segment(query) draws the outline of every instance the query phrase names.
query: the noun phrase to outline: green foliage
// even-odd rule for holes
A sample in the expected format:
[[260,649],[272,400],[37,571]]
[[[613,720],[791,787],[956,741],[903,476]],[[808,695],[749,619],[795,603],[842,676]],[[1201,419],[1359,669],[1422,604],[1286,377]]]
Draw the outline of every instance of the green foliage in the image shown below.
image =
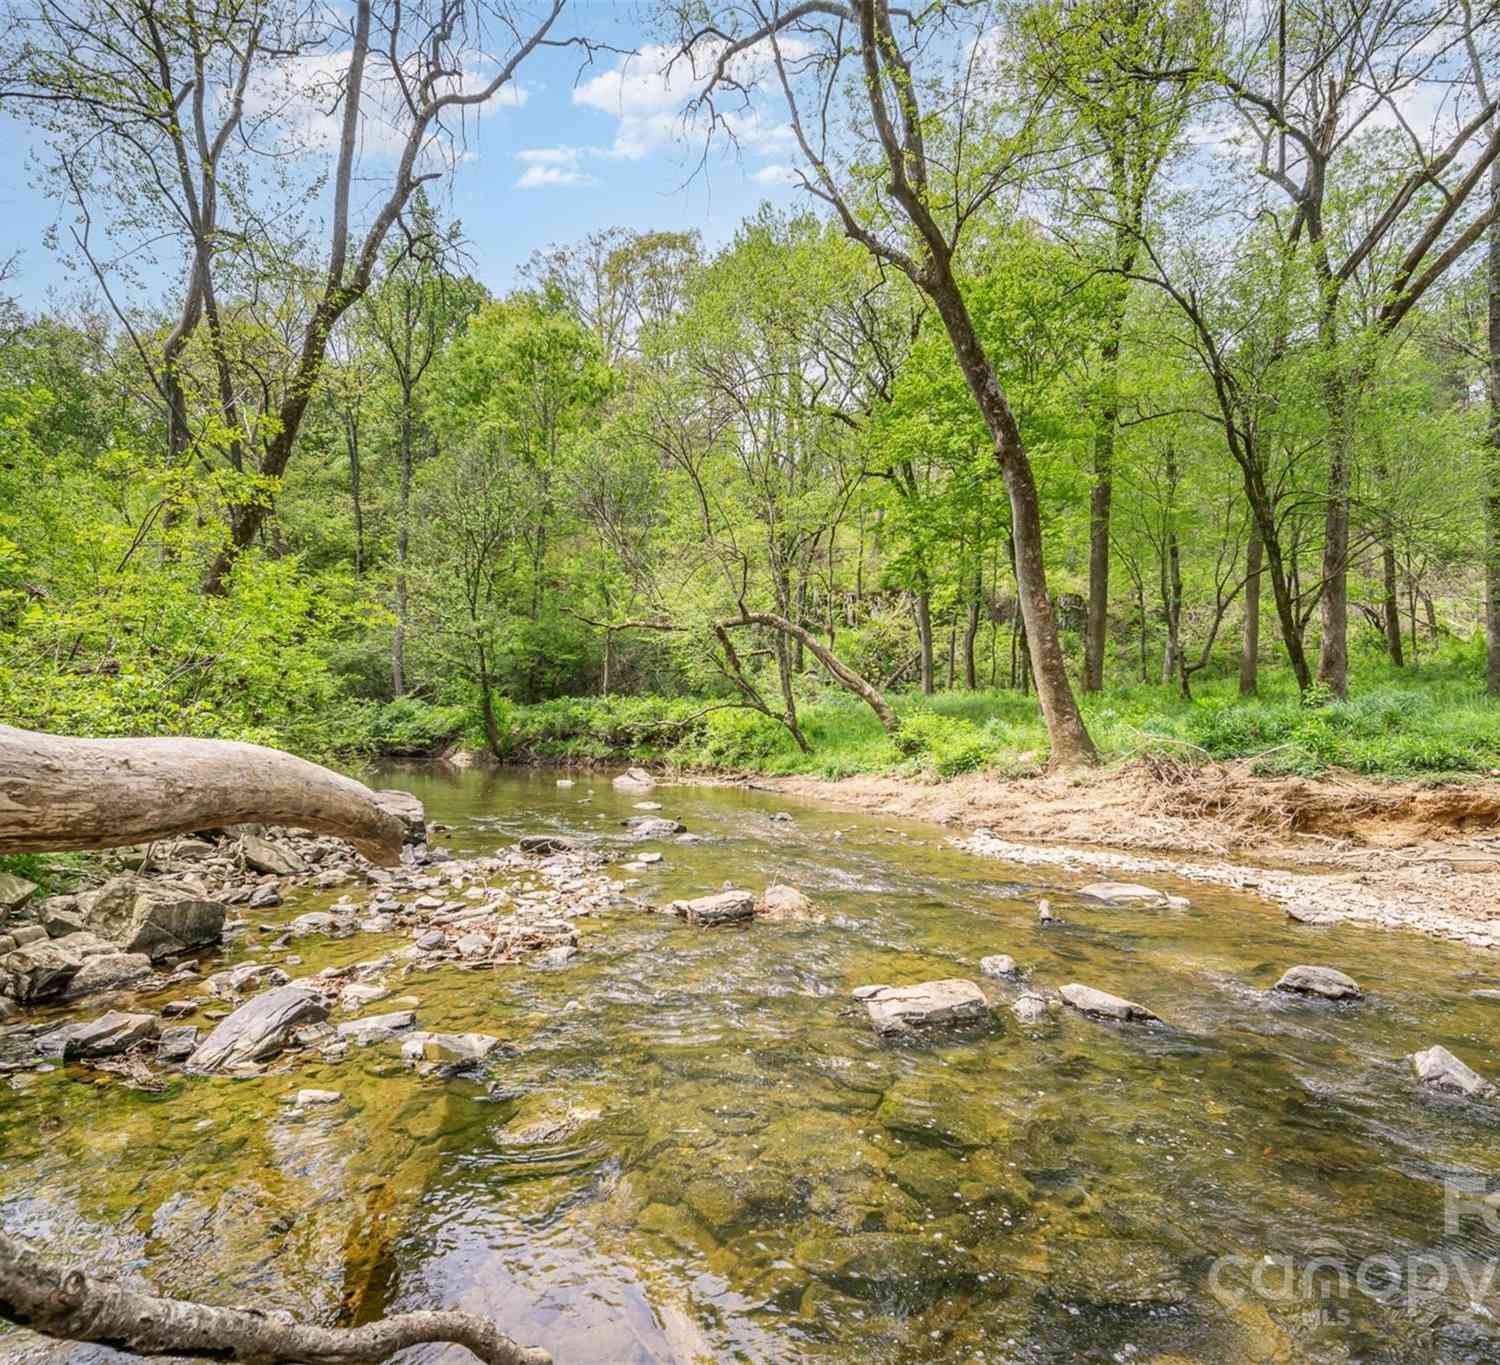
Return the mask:
[[381,753],[399,756],[418,756],[432,754],[464,732],[469,719],[467,709],[461,706],[435,705],[413,696],[405,696],[382,705],[375,711],[370,724],[370,741]]

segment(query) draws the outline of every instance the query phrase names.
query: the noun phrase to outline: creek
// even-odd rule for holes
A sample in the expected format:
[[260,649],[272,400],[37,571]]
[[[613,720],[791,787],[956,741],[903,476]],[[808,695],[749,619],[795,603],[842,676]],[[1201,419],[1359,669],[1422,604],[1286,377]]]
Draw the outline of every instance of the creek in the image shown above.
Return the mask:
[[[177,1077],[155,1095],[78,1064],[14,1076],[0,1094],[0,1225],[163,1292],[356,1323],[411,1307],[466,1306],[568,1365],[639,1362],[1442,1361],[1500,1361],[1500,1214],[1455,1193],[1500,1178],[1500,1103],[1451,1099],[1419,1090],[1404,1056],[1440,1042],[1493,1080],[1500,1075],[1500,1005],[1470,994],[1500,984],[1500,961],[1473,948],[1357,927],[1298,925],[1253,896],[1153,878],[1193,907],[1150,911],[1087,904],[1069,873],[1012,867],[958,850],[945,828],[814,806],[739,788],[664,784],[648,794],[702,842],[626,845],[620,823],[642,798],[593,773],[401,769],[377,777],[419,795],[456,856],[489,852],[527,833],[555,831],[664,859],[620,878],[649,903],[785,881],[815,901],[823,921],[704,929],[627,904],[577,921],[580,953],[566,966],[446,967],[402,979],[423,1029],[495,1034],[509,1045],[469,1079],[416,1075],[390,1044],[249,1079]],[[877,1039],[852,989],[952,977],[980,980],[996,1010],[979,1031],[897,1043]],[[1079,981],[1147,1005],[1165,1026],[1109,1025],[1065,1010],[1044,1028],[1024,1029],[1005,1008],[1020,988],[979,976],[979,959],[1010,953],[1042,989]],[[406,947],[406,938],[368,934],[304,939],[270,957],[245,938],[204,959],[203,968],[297,955],[294,977]],[[1340,1005],[1279,995],[1270,986],[1294,963],[1326,963],[1356,978],[1365,998]],[[48,1345],[13,1329],[0,1336],[0,1361],[109,1359],[107,1349]],[[299,894],[255,921],[283,923],[338,892]],[[340,1103],[299,1110],[286,1101],[302,1086],[340,1091]],[[1038,925],[1043,894],[1065,922]],[[470,1359],[432,1347],[412,1359]]]

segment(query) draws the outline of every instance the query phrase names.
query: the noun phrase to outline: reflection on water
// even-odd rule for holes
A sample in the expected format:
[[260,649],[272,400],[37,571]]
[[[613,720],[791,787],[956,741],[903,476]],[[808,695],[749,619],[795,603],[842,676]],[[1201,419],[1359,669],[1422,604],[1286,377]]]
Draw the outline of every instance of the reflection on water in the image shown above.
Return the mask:
[[[1468,994],[1500,972],[1491,956],[1423,939],[1296,925],[1247,897],[1185,886],[1192,911],[1089,909],[1069,895],[1066,875],[1007,869],[952,850],[944,830],[724,789],[662,786],[650,795],[703,842],[648,844],[666,854],[632,889],[648,900],[786,880],[819,902],[825,922],[704,931],[627,907],[579,922],[582,954],[564,969],[439,970],[402,979],[424,1028],[494,1033],[513,1045],[483,1081],[417,1079],[389,1047],[245,1081],[192,1080],[146,1096],[79,1067],[20,1079],[0,1109],[0,1218],[170,1292],[286,1307],[325,1321],[360,1322],[394,1309],[460,1303],[569,1362],[816,1361],[1492,1361],[1500,1358],[1499,1220],[1472,1206],[1445,1221],[1444,1183],[1500,1176],[1500,1110],[1417,1095],[1401,1057],[1438,1042],[1494,1077],[1500,1008]],[[986,980],[996,1023],[973,1035],[915,1045],[880,1044],[848,996],[855,985],[969,976],[994,952],[1012,953],[1044,988],[1078,980],[1142,1002],[1169,1022],[1164,1030],[1118,1029],[1071,1015],[1028,1033],[1003,1008],[1020,988]],[[420,795],[458,853],[486,851],[524,832],[553,829],[617,844],[637,799],[588,774],[560,788],[553,773],[401,771],[382,777]],[[1349,971],[1368,994],[1350,1007],[1268,997],[1285,966],[1310,960]],[[402,939],[297,941],[298,973],[376,956]],[[342,1105],[301,1114],[284,1101],[301,1085],[341,1090]],[[1034,905],[1043,888],[1067,922],[1040,929]],[[0,1352],[39,1354],[32,1338],[12,1333]],[[275,913],[285,919],[321,901],[309,896]]]

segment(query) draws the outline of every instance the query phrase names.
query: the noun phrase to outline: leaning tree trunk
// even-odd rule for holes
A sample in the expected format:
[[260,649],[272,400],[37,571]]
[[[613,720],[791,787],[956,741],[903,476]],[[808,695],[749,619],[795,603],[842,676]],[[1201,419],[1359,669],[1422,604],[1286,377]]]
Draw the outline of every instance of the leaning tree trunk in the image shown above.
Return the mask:
[[402,822],[379,804],[374,793],[357,781],[278,750],[232,741],[183,738],[86,739],[42,734],[0,725],[0,854],[110,848],[228,824],[257,823],[291,826],[344,837],[371,860],[388,865],[397,863],[405,834]]
[[256,1308],[223,1308],[126,1290],[110,1281],[37,1257],[5,1233],[0,1233],[0,1318],[62,1340],[97,1343],[142,1356],[191,1356],[234,1359],[272,1365],[287,1362],[342,1365],[382,1361],[412,1345],[456,1342],[488,1365],[550,1365],[551,1355],[540,1349],[520,1346],[484,1318],[460,1311],[415,1311],[345,1330],[307,1325]]

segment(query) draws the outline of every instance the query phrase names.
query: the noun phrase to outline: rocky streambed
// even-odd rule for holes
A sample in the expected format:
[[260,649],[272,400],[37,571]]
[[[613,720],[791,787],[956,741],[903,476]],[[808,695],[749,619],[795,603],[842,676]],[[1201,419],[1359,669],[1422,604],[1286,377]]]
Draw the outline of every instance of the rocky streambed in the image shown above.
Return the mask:
[[[0,1042],[0,1221],[160,1291],[287,1308],[325,1322],[361,1322],[390,1309],[460,1303],[568,1360],[1490,1360],[1500,1355],[1500,1230],[1485,1196],[1500,1180],[1500,1110],[1485,1085],[1499,1075],[1500,966],[1490,953],[1338,923],[1306,924],[1246,895],[1157,878],[1134,890],[963,852],[939,828],[795,804],[750,792],[528,773],[410,772],[386,776],[422,799],[401,869],[373,869],[335,840],[244,830],[129,853],[109,883],[72,901],[23,902],[0,966],[12,1005]],[[16,1332],[0,1337],[0,1356],[31,1360],[75,1354]]]

